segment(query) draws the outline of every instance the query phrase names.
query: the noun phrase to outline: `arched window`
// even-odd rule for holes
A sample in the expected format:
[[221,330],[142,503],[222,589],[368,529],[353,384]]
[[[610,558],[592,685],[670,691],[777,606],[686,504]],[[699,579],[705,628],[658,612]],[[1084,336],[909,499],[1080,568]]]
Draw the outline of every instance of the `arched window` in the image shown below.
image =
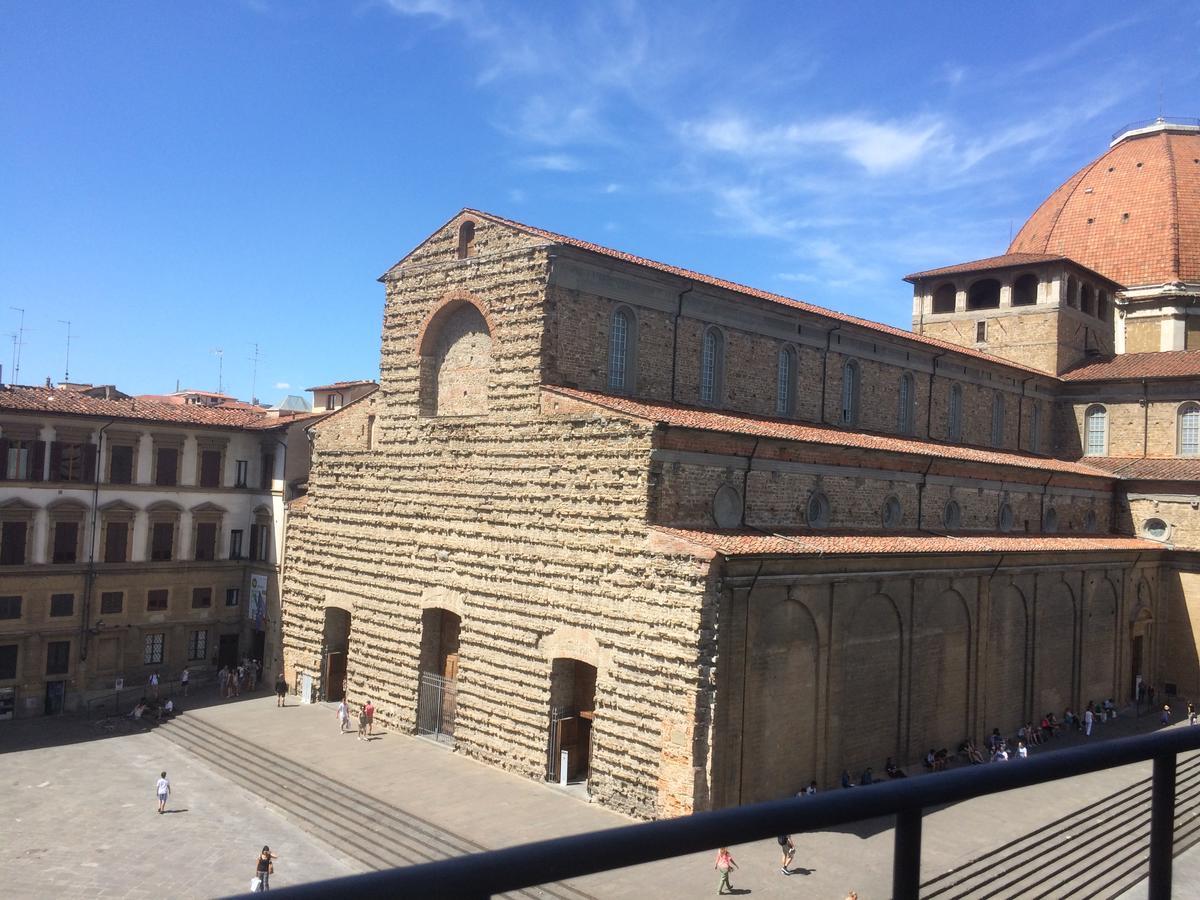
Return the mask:
[[1085,455],[1092,456],[1105,456],[1107,452],[1107,409],[1102,405],[1096,404],[1089,407],[1085,413]]
[[1035,305],[1037,303],[1038,287],[1039,282],[1037,276],[1032,274],[1025,274],[1015,280],[1012,287],[1012,298],[1011,302],[1013,306]]
[[993,447],[1002,447],[1005,442],[1005,404],[1003,394],[997,390],[993,397],[991,429],[991,442]]
[[636,357],[636,318],[630,309],[623,307],[614,312],[610,324],[608,382],[609,389],[616,391],[635,391],[635,377],[634,364]]
[[1065,289],[1066,294],[1065,299],[1068,306],[1076,309],[1078,304],[1077,291],[1077,282],[1074,276],[1071,275],[1067,277]]
[[915,425],[915,383],[912,373],[904,373],[901,377],[899,384],[899,404],[897,420],[897,429],[900,434],[909,435],[913,433]]
[[1091,315],[1095,315],[1094,294],[1092,286],[1088,283],[1084,282],[1081,286],[1080,293],[1080,307],[1082,312]]
[[1040,453],[1041,437],[1041,406],[1035,401],[1032,405],[1030,427],[1030,450],[1035,453]]
[[954,383],[950,389],[948,419],[948,438],[953,441],[961,441],[963,436],[963,390],[960,384]]
[[882,510],[882,523],[884,528],[893,529],[900,527],[903,521],[903,508],[898,498],[894,496],[889,496],[885,501]]
[[719,404],[723,391],[724,347],[724,337],[720,330],[711,326],[705,330],[702,347],[702,360],[700,384],[700,398],[703,403]]
[[1102,289],[1097,290],[1096,311],[1096,316],[1102,321],[1108,322],[1110,315],[1110,305],[1108,293]]
[[1189,402],[1181,405],[1178,411],[1178,454],[1182,456],[1193,456],[1200,455],[1200,403]]
[[458,235],[457,258],[464,259],[475,255],[475,222],[466,219],[459,227]]
[[1000,303],[1000,294],[1001,286],[999,281],[995,279],[981,279],[970,286],[967,301],[967,309],[972,310],[998,308]]
[[807,505],[806,516],[808,527],[818,528],[825,527],[829,524],[831,512],[830,502],[824,493],[816,490],[810,497]]
[[858,415],[858,403],[860,387],[859,382],[859,368],[857,362],[850,360],[843,366],[841,420],[843,425],[853,425],[857,423]]
[[956,290],[954,284],[950,283],[946,283],[938,287],[933,294],[932,305],[932,313],[936,314],[947,313],[954,313],[956,306]]
[[943,516],[943,524],[946,530],[955,530],[961,528],[961,509],[958,503],[953,500],[949,500],[945,506]]
[[999,508],[998,519],[998,527],[1001,532],[1008,532],[1012,530],[1014,522],[1014,515],[1012,507],[1008,502],[1003,502]]
[[1056,533],[1058,529],[1058,519],[1055,507],[1047,507],[1044,514],[1043,531],[1047,533]]
[[794,387],[797,367],[795,350],[791,346],[782,348],[779,352],[777,362],[777,381],[776,412],[778,416],[792,416],[794,409]]

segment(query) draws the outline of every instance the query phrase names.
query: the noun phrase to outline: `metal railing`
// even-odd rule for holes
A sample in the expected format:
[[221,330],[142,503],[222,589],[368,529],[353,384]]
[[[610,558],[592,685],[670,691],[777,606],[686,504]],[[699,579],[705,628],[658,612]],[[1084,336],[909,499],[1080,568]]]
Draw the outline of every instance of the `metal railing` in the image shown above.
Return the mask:
[[[96,695],[86,700],[82,711],[90,718],[105,716],[119,715],[132,709],[139,698],[150,696],[151,690],[148,684],[142,683],[124,687],[119,691],[114,690]],[[159,697],[164,700],[168,697],[174,697],[177,703],[184,699],[179,678],[160,679]],[[189,675],[189,691],[205,687],[216,683],[216,672],[199,672]]]
[[879,784],[863,789],[828,791],[809,797],[768,802],[533,843],[453,859],[280,889],[276,896],[290,898],[427,896],[431,897],[482,898],[595,873],[788,834],[797,834],[889,815],[895,816],[892,896],[898,900],[917,900],[920,880],[922,820],[924,809],[1153,759],[1148,900],[1168,900],[1171,895],[1175,808],[1176,759],[1179,753],[1200,749],[1200,727],[1186,727],[1059,751],[1009,763],[977,766]]
[[1186,117],[1161,117],[1137,121],[1126,124],[1112,134],[1111,139],[1113,141],[1128,133],[1145,129],[1158,125],[1171,125],[1195,128],[1200,128],[1200,118]]

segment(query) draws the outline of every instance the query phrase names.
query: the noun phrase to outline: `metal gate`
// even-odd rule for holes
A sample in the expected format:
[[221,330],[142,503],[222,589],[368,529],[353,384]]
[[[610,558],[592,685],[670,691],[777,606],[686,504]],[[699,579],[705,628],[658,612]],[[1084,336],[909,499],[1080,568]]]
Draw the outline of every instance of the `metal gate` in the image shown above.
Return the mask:
[[421,672],[419,678],[417,713],[417,734],[453,744],[456,704],[456,681],[430,672]]

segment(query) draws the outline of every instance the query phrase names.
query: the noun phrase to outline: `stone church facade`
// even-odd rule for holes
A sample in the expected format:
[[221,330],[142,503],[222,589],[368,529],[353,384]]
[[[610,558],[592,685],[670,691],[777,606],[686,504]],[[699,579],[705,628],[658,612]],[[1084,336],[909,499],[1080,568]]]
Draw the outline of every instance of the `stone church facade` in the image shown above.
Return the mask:
[[[1190,608],[1198,536],[1189,457],[1163,435],[1184,428],[1182,404],[1200,400],[1200,362],[1145,360],[1114,355],[1116,325],[1127,311],[1120,281],[1064,252],[1015,254],[914,275],[914,329],[911,333],[475,211],[464,209],[387,272],[380,388],[315,425],[309,493],[289,514],[283,593],[285,665],[289,679],[311,678],[325,697],[372,698],[390,726],[444,740],[470,756],[532,778],[585,782],[592,799],[642,818],[770,799],[893,758],[904,765],[937,748],[1109,697],[1128,699],[1136,679],[1200,695]],[[1098,406],[1104,409],[1103,447],[1097,451]]]

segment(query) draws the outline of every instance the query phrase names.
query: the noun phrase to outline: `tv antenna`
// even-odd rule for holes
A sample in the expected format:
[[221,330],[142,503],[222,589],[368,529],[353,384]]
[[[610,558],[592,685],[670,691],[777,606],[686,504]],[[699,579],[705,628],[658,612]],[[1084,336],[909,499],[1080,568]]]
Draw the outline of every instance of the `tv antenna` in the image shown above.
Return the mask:
[[250,360],[252,363],[252,377],[251,404],[257,404],[258,400],[256,393],[256,385],[258,364],[261,358],[259,352],[259,344],[256,342],[252,344],[254,349],[254,353]]
[[215,348],[212,352],[218,359],[218,394],[223,393],[223,348]]
[[25,309],[13,306],[9,308],[20,313],[20,321],[18,331],[13,337],[14,344],[13,355],[13,384],[20,384],[19,371],[20,373],[21,349],[24,344],[23,338]]
[[66,344],[66,353],[64,373],[64,382],[70,382],[69,371],[69,362],[71,339],[72,335],[71,330],[71,320],[59,320],[59,324],[65,324],[67,329]]

